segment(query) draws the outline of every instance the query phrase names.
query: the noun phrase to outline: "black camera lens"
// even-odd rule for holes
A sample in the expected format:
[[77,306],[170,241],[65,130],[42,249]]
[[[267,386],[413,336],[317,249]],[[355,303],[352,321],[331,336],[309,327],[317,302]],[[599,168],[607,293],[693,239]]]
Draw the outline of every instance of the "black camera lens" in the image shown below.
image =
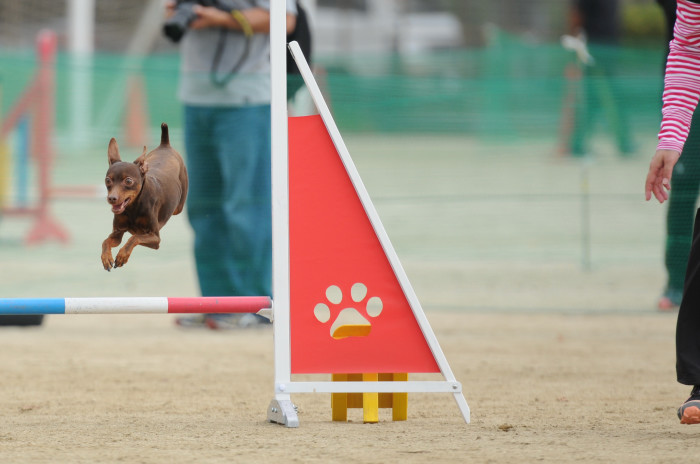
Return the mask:
[[184,35],[188,27],[195,18],[196,20],[196,15],[193,10],[193,7],[196,2],[181,1],[177,5],[175,11],[172,17],[165,21],[163,28],[164,34],[173,42],[179,42]]

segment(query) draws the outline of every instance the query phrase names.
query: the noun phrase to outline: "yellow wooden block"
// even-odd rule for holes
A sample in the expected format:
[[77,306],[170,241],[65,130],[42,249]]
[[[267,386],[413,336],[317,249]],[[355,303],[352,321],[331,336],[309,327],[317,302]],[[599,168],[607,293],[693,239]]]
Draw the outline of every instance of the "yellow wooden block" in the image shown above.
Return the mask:
[[[379,419],[379,408],[392,408],[392,420],[397,421],[407,420],[407,393],[387,393],[368,392],[364,393],[331,393],[332,421],[347,421],[347,410],[351,408],[363,408],[363,423],[377,423]],[[350,381],[354,382],[367,381],[408,381],[408,373],[366,373],[364,374],[332,374],[332,381]]]
[[[332,421],[347,421],[347,399],[348,393],[332,393],[331,396]],[[347,381],[347,374],[332,374],[332,381]]]
[[[378,406],[378,392],[368,392],[363,394],[363,423],[376,423],[379,421]],[[362,380],[366,382],[374,381],[378,381],[378,374],[374,373],[366,373],[362,375]]]
[[[379,409],[393,408],[393,393],[379,393]],[[389,373],[381,373],[377,376],[379,381],[394,381],[393,374]]]
[[[347,406],[349,408],[363,408],[363,393],[348,393],[348,397]],[[359,382],[363,381],[363,374],[347,374],[347,381],[354,381]]]
[[[402,392],[404,393],[392,393],[393,400],[392,409],[392,421],[403,421],[407,420],[407,413],[408,393]],[[396,373],[392,375],[394,381],[408,381],[408,373]]]

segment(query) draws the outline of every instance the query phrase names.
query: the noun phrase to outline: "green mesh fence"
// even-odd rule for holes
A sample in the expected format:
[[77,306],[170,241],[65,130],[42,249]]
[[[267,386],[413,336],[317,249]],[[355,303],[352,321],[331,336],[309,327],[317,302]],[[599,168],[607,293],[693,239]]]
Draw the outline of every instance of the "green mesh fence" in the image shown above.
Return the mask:
[[[566,78],[567,70],[580,68],[574,54],[557,44],[531,44],[499,32],[492,41],[492,45],[483,49],[435,52],[417,56],[368,56],[344,58],[318,58],[317,63],[325,70],[327,96],[330,100],[339,125],[348,131],[449,133],[467,133],[481,136],[508,137],[550,136],[561,119],[568,93],[573,93],[583,104],[596,106],[597,95],[585,96],[585,80],[601,82],[600,86],[619,89],[604,103],[625,108],[634,129],[647,130],[658,123],[663,56],[663,48],[592,48],[598,63],[612,63],[613,70],[606,70],[606,75],[596,74],[596,66],[590,69],[584,79]],[[89,64],[75,64],[67,55],[59,54],[56,66],[57,90],[56,126],[59,132],[68,126],[71,101],[70,80],[75,73],[88,72],[92,89],[90,113],[94,124],[118,124],[122,119],[127,77],[135,75],[143,79],[149,120],[155,125],[166,118],[174,127],[181,123],[180,105],[174,97],[177,85],[178,56],[173,54],[149,56],[141,60],[115,55],[97,54]],[[32,51],[18,52],[0,51],[0,73],[3,89],[3,112],[7,112],[14,100],[31,80],[36,64]]]
[[[585,72],[573,53],[565,50],[558,44],[529,44],[501,33],[491,46],[485,49],[438,52],[408,59],[379,57],[327,62],[329,94],[336,104],[335,111],[338,119],[344,123],[347,130],[468,133],[485,136],[506,137],[551,136],[553,128],[560,123],[568,92],[573,93],[579,104],[601,106],[596,95],[583,95],[585,79],[599,81],[598,86],[610,86],[619,89],[606,104],[625,108],[633,126],[645,130],[659,122],[663,50],[598,47],[592,50],[600,64]],[[587,73],[586,79],[566,78],[567,71],[574,69]],[[612,63],[605,76],[596,71],[605,63]]]

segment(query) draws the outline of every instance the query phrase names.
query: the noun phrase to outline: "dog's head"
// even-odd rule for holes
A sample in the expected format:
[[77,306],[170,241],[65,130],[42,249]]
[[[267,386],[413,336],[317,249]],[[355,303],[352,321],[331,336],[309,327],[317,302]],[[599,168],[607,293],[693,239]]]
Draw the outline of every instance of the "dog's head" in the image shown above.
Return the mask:
[[109,168],[106,175],[105,182],[107,189],[107,201],[112,207],[113,214],[120,214],[124,212],[129,205],[133,204],[141,191],[148,166],[145,160],[146,150],[144,146],[143,154],[132,163],[122,161],[119,154],[119,150],[115,139],[113,138],[109,142],[108,153]]

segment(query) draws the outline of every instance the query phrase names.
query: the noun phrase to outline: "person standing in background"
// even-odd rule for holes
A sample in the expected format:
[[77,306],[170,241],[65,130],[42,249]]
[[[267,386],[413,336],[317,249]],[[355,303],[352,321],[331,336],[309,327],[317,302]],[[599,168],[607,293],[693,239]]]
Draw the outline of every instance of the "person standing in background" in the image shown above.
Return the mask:
[[[166,4],[166,36],[169,26],[182,33],[180,78],[178,96],[184,105],[185,155],[190,182],[187,203],[188,218],[194,232],[194,256],[202,296],[272,296],[271,202],[270,19],[269,0],[219,0],[215,6],[170,2]],[[260,324],[268,320],[256,315],[225,315],[208,314],[177,318],[176,323],[183,327],[234,328]],[[297,9],[294,0],[287,0],[287,32],[294,29]],[[191,8],[192,20],[184,31],[176,24],[178,15],[187,16],[189,12],[180,8]]]
[[621,14],[618,0],[572,0],[571,9],[570,27],[572,35],[582,35],[595,62],[584,67],[583,76],[583,89],[575,107],[575,125],[569,144],[570,153],[574,156],[581,157],[589,154],[590,139],[596,118],[601,112],[607,116],[607,123],[614,135],[619,153],[623,156],[631,155],[634,151],[629,128],[627,112],[619,100],[621,92],[617,80],[617,63],[619,59],[618,46],[621,33]]

